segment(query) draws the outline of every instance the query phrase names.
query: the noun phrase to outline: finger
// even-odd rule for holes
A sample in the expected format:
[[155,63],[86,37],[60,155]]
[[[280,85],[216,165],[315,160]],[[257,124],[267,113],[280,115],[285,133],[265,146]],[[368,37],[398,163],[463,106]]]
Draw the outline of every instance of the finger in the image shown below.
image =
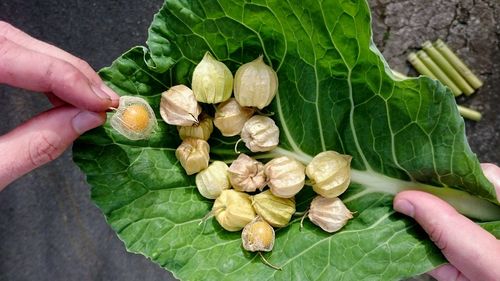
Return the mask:
[[433,195],[419,191],[405,191],[396,195],[393,205],[395,210],[399,212],[412,217],[419,223],[439,249],[443,252],[448,261],[470,279],[479,280],[493,280],[500,275],[500,244],[496,238],[473,222],[460,214],[452,207],[444,201]]
[[500,198],[500,167],[490,163],[482,163],[481,166],[482,169],[484,174],[488,179],[494,186],[497,192],[497,198]]
[[67,106],[52,109],[37,116],[8,133],[0,137],[0,180],[0,190],[17,178],[42,165],[56,158],[81,134],[104,123],[105,119],[104,113],[97,113],[83,110]]
[[68,62],[78,69],[94,84],[101,84],[102,81],[95,71],[86,62],[79,58],[74,56],[67,52],[45,42],[36,39],[6,22],[0,21],[0,36],[3,36],[16,44],[37,52]]
[[52,45],[34,38],[29,35],[6,22],[0,20],[0,35],[17,44],[31,50],[68,62],[78,69],[95,85],[101,85],[102,88],[112,100],[118,100],[119,96],[112,90],[102,82],[102,80],[87,62],[67,52]]
[[58,107],[63,105],[67,105],[67,103],[62,100],[52,93],[48,92],[50,93],[45,93],[45,94],[49,101],[54,107]]
[[456,268],[453,265],[449,264],[445,264],[429,272],[428,274],[439,281],[469,281],[469,279],[465,276]]
[[93,111],[104,111],[108,108],[117,105],[117,100],[113,101],[109,95],[103,90],[102,85],[93,84],[82,72],[71,64],[62,60],[30,50],[0,36],[0,82],[34,91],[51,92],[64,101],[77,107]]

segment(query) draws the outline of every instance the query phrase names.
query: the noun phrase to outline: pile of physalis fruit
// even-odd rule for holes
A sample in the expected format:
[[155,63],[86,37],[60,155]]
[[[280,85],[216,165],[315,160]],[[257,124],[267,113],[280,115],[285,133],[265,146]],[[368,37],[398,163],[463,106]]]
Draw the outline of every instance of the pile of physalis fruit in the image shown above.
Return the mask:
[[[261,114],[261,110],[270,104],[278,90],[278,78],[276,72],[264,62],[262,56],[251,62],[241,65],[234,76],[225,64],[216,60],[208,51],[194,70],[192,80],[192,89],[184,85],[175,85],[161,94],[160,112],[162,119],[168,124],[177,126],[182,142],[176,151],[176,157],[188,175],[196,175],[195,181],[198,190],[203,197],[214,200],[212,211],[202,222],[213,215],[223,229],[233,232],[242,230],[242,243],[245,250],[259,253],[262,262],[276,269],[281,269],[268,263],[261,252],[270,252],[273,248],[275,237],[274,228],[286,227],[296,212],[296,204],[294,196],[305,186],[307,174],[308,183],[318,195],[312,201],[309,208],[303,215],[302,220],[307,215],[311,221],[329,233],[340,230],[353,215],[338,197],[348,188],[350,181],[350,156],[331,151],[322,152],[315,156],[307,166],[289,156],[283,156],[273,159],[265,164],[244,153],[239,153],[236,148],[241,140],[252,153],[271,151],[279,144],[279,129],[270,117]],[[147,139],[157,127],[156,117],[149,104],[141,98],[128,96],[121,96],[120,105],[111,119],[112,127],[130,140]],[[213,124],[226,137],[240,135],[241,139],[235,144],[235,150],[239,155],[229,166],[221,161],[210,161],[208,140],[213,130]],[[215,104],[216,108],[214,118],[203,112],[199,103]],[[234,98],[230,97],[234,89]]]

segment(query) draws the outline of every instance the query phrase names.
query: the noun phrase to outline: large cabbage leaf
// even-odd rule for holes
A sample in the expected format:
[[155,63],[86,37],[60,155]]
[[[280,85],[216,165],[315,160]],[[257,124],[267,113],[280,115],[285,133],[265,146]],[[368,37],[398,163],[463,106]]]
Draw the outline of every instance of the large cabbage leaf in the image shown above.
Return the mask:
[[[279,149],[256,156],[265,161],[279,155],[290,155],[306,163],[316,154],[327,149],[352,155],[353,176],[350,190],[341,197],[356,215],[341,232],[329,235],[307,221],[301,232],[297,218],[287,227],[277,230],[275,249],[265,257],[273,263],[284,268],[280,272],[262,264],[257,255],[242,250],[239,233],[226,232],[213,220],[199,225],[213,203],[198,194],[192,177],[186,176],[173,154],[180,143],[176,128],[159,120],[160,126],[150,140],[133,142],[123,138],[107,124],[82,136],[74,146],[74,159],[86,175],[92,188],[91,196],[129,251],[142,254],[174,273],[177,278],[189,280],[395,280],[425,272],[443,263],[444,259],[417,224],[392,210],[392,200],[395,193],[408,188],[417,188],[437,194],[453,203],[458,209],[472,217],[490,222],[484,223],[485,228],[498,235],[500,231],[497,201],[493,187],[482,174],[477,158],[470,150],[465,137],[463,120],[458,114],[453,95],[439,83],[427,78],[396,80],[372,41],[370,12],[365,0],[285,1],[210,1],[167,0],[152,22],[146,47],[134,47],[101,72],[103,79],[120,94],[141,96],[150,102],[159,118],[158,108],[161,93],[176,83],[189,84],[193,68],[206,51],[210,51],[234,72],[238,66],[262,54],[278,73],[280,90],[270,108],[281,132]],[[227,139],[216,134],[210,141],[212,158],[227,160],[236,158],[233,148],[236,138]],[[309,186],[297,196],[298,210],[305,210],[313,195]]]

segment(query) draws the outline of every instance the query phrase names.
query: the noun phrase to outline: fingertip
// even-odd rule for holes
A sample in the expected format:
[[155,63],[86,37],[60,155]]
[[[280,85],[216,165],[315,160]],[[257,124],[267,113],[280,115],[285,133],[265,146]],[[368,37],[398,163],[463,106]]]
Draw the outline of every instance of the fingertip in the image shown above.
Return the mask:
[[[93,84],[92,83],[91,88],[94,94],[102,101],[104,101],[104,103],[100,109],[99,107],[99,111],[103,111],[108,109],[111,107],[115,108],[118,107],[119,103],[120,96],[105,84],[101,82],[100,84]],[[95,112],[95,109],[91,109],[89,110],[94,110]]]
[[100,86],[100,90],[105,93],[112,103],[112,105],[110,106],[117,107],[119,102],[120,97],[118,94],[105,84],[104,83]]
[[489,181],[493,184],[497,191],[497,197],[500,198],[500,167],[494,164],[488,163],[482,163],[481,166],[482,169],[484,174]]
[[82,111],[73,117],[72,122],[72,126],[75,131],[79,134],[83,134],[87,131],[97,127],[101,125],[105,122],[105,114],[103,113],[97,113],[89,111]]
[[462,274],[457,268],[450,264],[445,264],[440,266],[429,272],[427,273],[431,276],[437,280],[447,280],[464,281],[468,281],[469,279]]
[[393,208],[398,212],[411,217],[414,217],[414,214],[415,208],[413,204],[402,196],[398,196],[399,194],[395,197],[395,198],[393,202]]
[[441,199],[433,195],[426,192],[414,190],[408,190],[400,192],[396,195],[393,201],[393,208],[397,211],[411,217],[418,219],[418,216],[426,214],[428,212],[434,212],[438,211],[442,213],[450,213],[448,212],[456,213],[456,210]]

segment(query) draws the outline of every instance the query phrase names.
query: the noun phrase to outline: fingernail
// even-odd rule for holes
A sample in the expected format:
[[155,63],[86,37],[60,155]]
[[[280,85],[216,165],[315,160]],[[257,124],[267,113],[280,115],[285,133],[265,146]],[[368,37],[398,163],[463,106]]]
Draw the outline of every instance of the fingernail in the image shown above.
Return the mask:
[[77,133],[82,134],[87,131],[103,124],[104,122],[104,118],[99,114],[94,112],[84,111],[80,111],[72,120],[72,125],[74,129]]
[[121,97],[105,84],[102,84],[102,86],[100,88],[102,91],[106,93],[109,98],[113,101],[118,101],[120,98]]
[[396,211],[411,217],[413,218],[415,209],[412,203],[405,199],[399,199],[394,202],[393,206]]
[[102,99],[107,100],[111,100],[110,96],[104,91],[102,90],[100,86],[92,85],[91,84],[91,88],[95,95]]

